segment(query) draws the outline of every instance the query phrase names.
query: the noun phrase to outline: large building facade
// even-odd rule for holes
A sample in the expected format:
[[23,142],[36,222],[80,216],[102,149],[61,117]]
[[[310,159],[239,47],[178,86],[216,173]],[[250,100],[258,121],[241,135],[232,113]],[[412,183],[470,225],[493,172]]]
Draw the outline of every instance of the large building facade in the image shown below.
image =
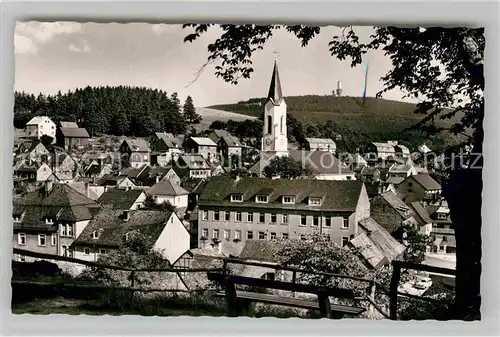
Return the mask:
[[244,178],[235,180],[225,176],[211,178],[200,195],[198,206],[198,244],[202,246],[209,242],[219,242],[223,240],[237,242],[255,239],[267,240],[296,238],[317,232],[326,235],[340,246],[345,245],[358,234],[358,222],[370,216],[370,205],[367,193],[363,183],[359,181],[324,181],[308,179],[291,180],[279,179],[273,180],[262,178]]

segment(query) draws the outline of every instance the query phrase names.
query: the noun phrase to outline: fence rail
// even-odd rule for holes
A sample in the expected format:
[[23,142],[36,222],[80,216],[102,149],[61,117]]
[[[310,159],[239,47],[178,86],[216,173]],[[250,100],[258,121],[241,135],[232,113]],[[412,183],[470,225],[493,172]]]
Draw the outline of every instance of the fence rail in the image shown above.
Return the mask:
[[[65,283],[36,282],[12,280],[12,284],[29,284],[50,285],[68,287],[109,288],[142,292],[204,292],[208,289],[201,289],[191,290],[186,286],[187,290],[165,289],[141,289],[134,286],[136,272],[174,272],[178,274],[182,283],[186,285],[180,273],[204,272],[209,273],[213,272],[227,274],[229,271],[228,264],[236,264],[267,268],[271,269],[288,271],[292,272],[292,283],[296,285],[297,277],[297,273],[304,274],[327,276],[334,278],[348,279],[367,283],[374,289],[373,294],[356,299],[370,302],[370,304],[385,317],[393,320],[397,320],[397,315],[398,297],[402,296],[428,302],[443,303],[443,300],[409,294],[398,291],[399,284],[402,270],[407,269],[454,276],[457,272],[455,270],[419,264],[397,261],[392,261],[393,272],[389,288],[371,279],[361,277],[303,269],[295,267],[285,266],[274,263],[259,262],[247,259],[231,258],[219,258],[223,263],[223,268],[188,268],[174,267],[153,269],[149,268],[145,269],[135,269],[110,265],[69,257],[35,252],[18,248],[14,248],[12,253],[36,258],[74,263],[90,267],[100,268],[114,270],[127,271],[131,273],[130,277],[131,283],[131,287],[121,287],[102,285],[92,285]],[[389,314],[380,305],[376,303],[374,293],[376,288],[389,297]]]

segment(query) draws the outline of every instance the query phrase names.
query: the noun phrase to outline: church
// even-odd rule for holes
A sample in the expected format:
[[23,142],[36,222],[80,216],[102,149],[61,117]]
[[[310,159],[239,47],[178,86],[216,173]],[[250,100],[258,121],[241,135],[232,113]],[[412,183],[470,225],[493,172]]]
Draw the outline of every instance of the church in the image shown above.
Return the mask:
[[288,156],[309,166],[318,180],[356,180],[355,174],[332,153],[324,151],[292,150],[288,148],[287,125],[287,105],[284,98],[279,74],[277,60],[275,60],[270,86],[264,107],[263,120],[264,118],[263,135],[261,142],[260,160],[253,165],[249,171],[253,176],[264,177],[263,171],[272,159],[276,157]]

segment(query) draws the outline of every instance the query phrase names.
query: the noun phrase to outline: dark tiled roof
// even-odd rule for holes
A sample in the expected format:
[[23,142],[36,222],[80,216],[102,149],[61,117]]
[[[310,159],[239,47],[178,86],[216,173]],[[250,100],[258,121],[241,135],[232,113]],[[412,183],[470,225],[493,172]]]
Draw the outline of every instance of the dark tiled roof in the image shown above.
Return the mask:
[[408,177],[411,178],[421,185],[427,190],[437,190],[441,189],[441,188],[440,184],[433,179],[430,175],[426,174],[419,174]]
[[146,165],[141,166],[143,167],[138,168],[130,167],[124,168],[120,171],[120,175],[124,176],[128,176],[130,178],[134,179],[138,177],[141,172],[145,169]]
[[425,225],[431,223],[432,223],[432,221],[429,214],[421,202],[416,201],[411,203],[410,206],[414,212],[416,216],[416,220],[418,221],[420,225]]
[[[243,193],[243,202],[237,203],[238,206],[257,206],[265,208],[284,208],[310,210],[355,211],[359,197],[362,190],[363,183],[359,181],[339,181],[304,179],[291,180],[281,179],[249,178],[241,178],[238,182],[226,176],[217,176],[210,179],[207,183],[200,196],[199,201],[199,205],[219,205],[234,206],[236,204],[230,202],[229,198],[231,193]],[[273,192],[269,196],[269,203],[261,203],[255,204],[253,198],[262,188],[273,189]],[[321,206],[308,206],[305,199],[313,192],[326,195]],[[281,203],[281,196],[288,196],[292,195],[296,196],[297,204],[291,205]]]
[[405,164],[394,164],[389,168],[389,172],[404,173],[409,172],[407,171],[411,170],[412,166]]
[[164,142],[165,145],[169,148],[182,148],[182,141],[178,139],[170,133],[160,132],[156,132],[155,134],[157,138]]
[[309,165],[313,171],[320,174],[324,173],[333,174],[353,174],[353,172],[343,163],[331,153],[326,151],[315,151],[293,150],[289,150],[288,152],[290,156],[294,159]]
[[90,138],[90,136],[85,128],[69,128],[61,127],[60,129],[63,136],[69,138]]
[[195,193],[199,194],[202,191],[206,184],[206,180],[204,179],[189,178],[181,182],[181,187],[182,187],[190,193]]
[[239,253],[239,258],[244,259],[267,262],[276,262],[277,260],[276,256],[278,241],[270,240],[247,240],[240,254]]
[[181,161],[177,164],[182,168],[184,168],[184,166],[192,170],[206,170],[211,169],[211,167],[203,157],[202,155],[198,154],[193,154],[191,155],[181,155],[179,159]]
[[78,128],[78,124],[75,122],[70,122],[62,121],[59,123],[61,128]]
[[159,182],[147,190],[147,194],[151,195],[172,196],[176,196],[187,195],[190,193],[180,186],[171,182],[172,181],[166,180],[164,180]]
[[382,198],[393,208],[405,219],[407,219],[413,215],[413,213],[412,209],[399,198],[396,194],[391,191],[387,191],[379,195]]
[[406,179],[402,177],[395,177],[391,176],[393,177],[388,177],[385,181],[386,184],[392,184],[397,185],[404,181]]
[[126,210],[130,208],[144,191],[136,189],[132,189],[128,190],[117,188],[111,188],[102,194],[98,200],[99,203],[104,204],[112,205],[114,209]]
[[36,227],[44,228],[45,224],[40,223],[47,217],[55,221],[78,221],[89,220],[93,218],[94,212],[100,208],[98,204],[65,184],[54,184],[52,191],[46,196],[44,188],[28,194],[24,197],[14,199],[14,211],[18,216],[20,212],[23,214],[21,226]]
[[361,229],[365,232],[367,236],[376,246],[383,254],[383,256],[387,258],[389,262],[395,259],[401,255],[405,251],[405,246],[400,243],[385,229],[380,225],[372,218],[366,218],[359,222]]
[[228,147],[238,147],[242,146],[242,145],[238,138],[235,137],[231,135],[226,135],[221,137],[224,140]]
[[132,139],[125,139],[124,141],[132,152],[148,152],[151,150],[150,149],[146,140],[139,138],[134,138]]
[[[171,212],[138,210],[129,211],[130,217],[128,221],[124,221],[123,216],[123,211],[119,210],[103,209],[95,217],[85,228],[77,239],[75,240],[74,245],[93,245],[113,247],[117,247],[124,240],[126,233],[138,230],[140,233],[145,235],[148,240],[148,244],[153,245],[156,241],[163,230],[168,220],[172,214]],[[92,233],[96,230],[99,234],[98,239],[93,239]]]

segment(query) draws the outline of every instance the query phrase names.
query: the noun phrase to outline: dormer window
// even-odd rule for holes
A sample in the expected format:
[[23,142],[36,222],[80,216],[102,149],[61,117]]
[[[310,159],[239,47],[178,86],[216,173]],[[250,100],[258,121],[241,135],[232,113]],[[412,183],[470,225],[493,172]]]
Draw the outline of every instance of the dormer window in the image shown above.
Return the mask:
[[268,201],[268,196],[264,195],[257,195],[256,198],[256,202],[259,203],[267,203]]
[[243,195],[241,194],[232,194],[231,197],[231,202],[242,202],[243,200]]
[[282,201],[283,204],[295,204],[295,197],[293,196],[283,196]]
[[442,220],[446,220],[447,218],[447,214],[445,213],[438,213],[438,219]]
[[99,234],[98,231],[93,231],[92,233],[92,237],[93,239],[97,239],[99,238]]
[[321,206],[321,198],[309,198],[309,205],[312,206]]
[[53,224],[53,220],[48,218],[46,218],[45,221],[46,224]]
[[130,238],[130,233],[126,233],[125,236],[125,241],[128,241]]
[[20,222],[20,217],[18,216],[14,216],[14,222]]

